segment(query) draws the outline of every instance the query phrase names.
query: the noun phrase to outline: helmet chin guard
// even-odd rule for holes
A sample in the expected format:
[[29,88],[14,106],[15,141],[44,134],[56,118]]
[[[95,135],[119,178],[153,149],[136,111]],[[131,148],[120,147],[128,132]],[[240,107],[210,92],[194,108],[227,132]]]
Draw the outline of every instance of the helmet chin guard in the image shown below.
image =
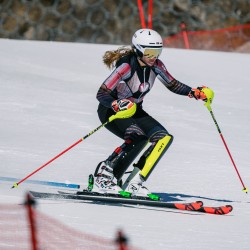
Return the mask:
[[[163,44],[162,38],[159,34],[159,33],[151,29],[140,29],[135,32],[135,33],[132,38],[132,45],[136,54],[141,58],[142,56],[156,57],[160,56],[162,50]],[[147,53],[151,51],[150,55]]]

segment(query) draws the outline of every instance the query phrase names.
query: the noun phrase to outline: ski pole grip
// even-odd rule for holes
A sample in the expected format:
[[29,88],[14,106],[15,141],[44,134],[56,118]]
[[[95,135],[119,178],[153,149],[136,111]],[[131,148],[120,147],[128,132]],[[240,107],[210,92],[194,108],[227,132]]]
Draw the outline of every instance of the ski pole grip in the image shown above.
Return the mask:
[[109,122],[111,122],[116,119],[124,119],[132,117],[135,114],[136,110],[137,107],[135,102],[132,107],[128,109],[121,111],[118,112],[110,117],[109,118]]
[[204,104],[207,108],[210,112],[211,110],[211,106],[210,106],[212,103],[214,97],[214,93],[212,89],[205,87],[200,90],[205,94],[207,99],[206,100]]

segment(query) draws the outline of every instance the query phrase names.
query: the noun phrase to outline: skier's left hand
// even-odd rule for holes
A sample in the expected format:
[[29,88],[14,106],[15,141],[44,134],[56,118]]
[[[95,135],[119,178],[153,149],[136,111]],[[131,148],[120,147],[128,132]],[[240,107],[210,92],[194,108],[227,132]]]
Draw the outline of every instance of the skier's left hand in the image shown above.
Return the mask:
[[201,87],[193,88],[192,88],[188,95],[191,98],[195,98],[197,100],[201,100],[205,101],[207,100],[207,96],[205,94],[202,90],[204,89],[202,88],[208,88],[204,86]]
[[121,99],[123,100],[117,100],[113,101],[111,105],[112,105],[112,109],[116,112],[123,111],[129,109],[134,105],[133,102],[129,101],[131,100],[125,99]]

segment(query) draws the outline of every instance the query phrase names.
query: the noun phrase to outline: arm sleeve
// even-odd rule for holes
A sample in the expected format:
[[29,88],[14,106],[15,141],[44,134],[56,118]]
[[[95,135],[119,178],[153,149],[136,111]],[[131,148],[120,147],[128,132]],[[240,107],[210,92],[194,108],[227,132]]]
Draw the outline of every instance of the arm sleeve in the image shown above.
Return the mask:
[[112,104],[113,101],[116,100],[116,97],[114,92],[113,94],[111,90],[107,88],[105,84],[102,84],[97,93],[96,97],[97,99],[102,105],[106,107],[111,108]]
[[154,70],[157,75],[157,77],[168,89],[174,93],[187,96],[191,90],[191,87],[175,79],[168,71],[163,63],[158,59]]
[[119,82],[124,81],[130,77],[131,73],[131,69],[129,64],[128,63],[124,63],[122,64],[116,68],[114,70],[111,74],[103,83],[99,89],[96,97],[99,102],[106,107],[111,108],[112,102],[117,99],[116,88],[119,83]]

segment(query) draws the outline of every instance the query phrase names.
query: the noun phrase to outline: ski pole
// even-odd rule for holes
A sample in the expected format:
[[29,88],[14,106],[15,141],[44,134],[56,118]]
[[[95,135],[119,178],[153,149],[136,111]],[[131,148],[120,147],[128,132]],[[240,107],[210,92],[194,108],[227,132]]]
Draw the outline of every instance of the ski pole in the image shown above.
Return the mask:
[[126,110],[120,111],[110,117],[108,121],[102,124],[80,139],[69,147],[67,148],[63,151],[37,169],[18,182],[14,183],[15,184],[11,187],[14,188],[15,188],[23,182],[52,162],[74,147],[84,140],[109,123],[116,119],[124,119],[133,116],[136,111],[136,105],[134,102],[134,105],[130,108]]
[[224,138],[218,124],[216,120],[213,112],[211,106],[212,101],[214,94],[211,89],[207,88],[206,88],[202,90],[206,95],[207,97],[211,97],[209,98],[207,98],[207,100],[204,105],[205,105],[210,113],[213,120],[215,124],[221,138],[229,156],[237,174],[241,183],[243,187],[243,192],[248,193],[248,188],[245,186],[243,181],[237,168],[233,158],[231,154]]

